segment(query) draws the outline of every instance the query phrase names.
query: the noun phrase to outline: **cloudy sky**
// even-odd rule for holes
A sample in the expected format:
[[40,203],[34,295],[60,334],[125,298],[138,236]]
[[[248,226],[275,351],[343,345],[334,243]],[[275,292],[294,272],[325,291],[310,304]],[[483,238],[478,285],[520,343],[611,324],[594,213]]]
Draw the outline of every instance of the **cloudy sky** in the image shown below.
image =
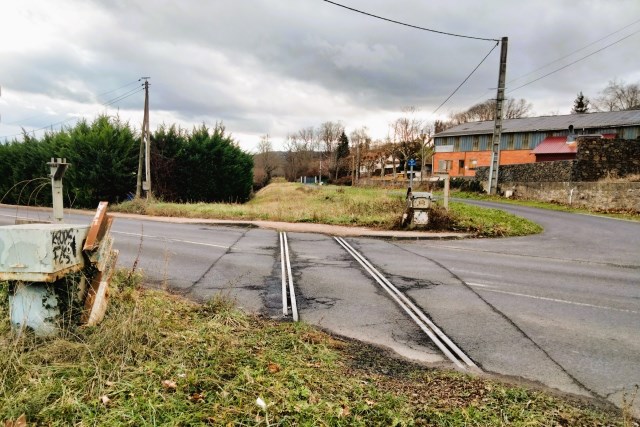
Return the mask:
[[[389,124],[407,105],[419,108],[419,118],[431,121],[495,96],[500,48],[495,49],[469,80],[435,115],[434,111],[493,48],[496,42],[453,37],[409,28],[361,15],[319,0],[11,0],[0,6],[0,141],[19,137],[22,127],[40,136],[44,130],[72,124],[80,117],[91,119],[101,113],[118,114],[139,129],[144,99],[138,78],[150,76],[151,129],[163,123],[185,126],[222,121],[244,149],[253,151],[261,135],[269,133],[277,149],[286,134],[327,121],[342,121],[349,131],[365,125],[373,138],[385,138]],[[535,115],[568,114],[578,91],[595,98],[611,79],[640,83],[640,0],[338,0],[341,4],[399,21],[441,31],[491,39],[509,37],[507,95],[531,101]],[[589,57],[536,82],[516,88],[588,55]]]

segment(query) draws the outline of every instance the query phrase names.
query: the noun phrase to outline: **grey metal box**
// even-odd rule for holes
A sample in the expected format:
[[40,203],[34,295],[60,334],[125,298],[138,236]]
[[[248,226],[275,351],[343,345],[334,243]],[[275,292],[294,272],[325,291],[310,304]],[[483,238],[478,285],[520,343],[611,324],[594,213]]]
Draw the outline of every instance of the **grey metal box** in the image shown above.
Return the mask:
[[25,224],[0,227],[0,280],[15,280],[33,282],[52,282],[62,277],[68,273],[81,270],[85,264],[82,249],[90,226],[80,225],[52,224]]

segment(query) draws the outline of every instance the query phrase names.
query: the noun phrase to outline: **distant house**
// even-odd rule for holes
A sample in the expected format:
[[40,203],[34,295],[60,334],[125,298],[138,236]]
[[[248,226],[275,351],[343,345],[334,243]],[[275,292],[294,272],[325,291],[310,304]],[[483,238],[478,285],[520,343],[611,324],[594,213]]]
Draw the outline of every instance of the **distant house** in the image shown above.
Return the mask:
[[[530,163],[542,161],[565,160],[575,158],[576,148],[575,138],[582,135],[600,135],[604,138],[640,139],[640,110],[606,112],[536,117],[504,120],[500,148],[500,165]],[[435,149],[433,160],[434,172],[448,171],[451,176],[474,176],[477,166],[489,166],[491,159],[491,142],[494,124],[493,120],[461,124],[434,135]]]

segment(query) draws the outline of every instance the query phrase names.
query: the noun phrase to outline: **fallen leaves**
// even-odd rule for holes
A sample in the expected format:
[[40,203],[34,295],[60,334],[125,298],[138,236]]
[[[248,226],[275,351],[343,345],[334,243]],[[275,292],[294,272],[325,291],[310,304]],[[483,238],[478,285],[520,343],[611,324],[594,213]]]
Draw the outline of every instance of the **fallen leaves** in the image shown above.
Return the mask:
[[21,414],[15,421],[10,420],[6,420],[4,423],[4,427],[27,427],[26,416],[25,414]]
[[343,418],[349,416],[350,414],[350,410],[347,406],[343,404],[341,407],[341,410],[339,414],[339,418]]
[[270,362],[272,363],[269,363],[267,368],[269,372],[269,373],[274,374],[280,371],[281,369],[280,365],[279,365],[276,363]]
[[202,392],[194,392],[189,396],[189,400],[195,403],[200,403],[204,402],[206,395],[206,393]]
[[177,387],[177,385],[174,381],[170,380],[163,380],[162,383],[162,387],[166,390],[171,391],[175,391]]

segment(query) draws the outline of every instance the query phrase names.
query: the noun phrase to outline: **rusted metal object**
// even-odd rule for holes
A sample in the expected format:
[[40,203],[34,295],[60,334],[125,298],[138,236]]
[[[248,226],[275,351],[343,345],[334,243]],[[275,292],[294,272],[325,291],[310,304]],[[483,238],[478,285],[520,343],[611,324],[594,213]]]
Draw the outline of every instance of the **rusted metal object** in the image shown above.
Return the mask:
[[108,288],[117,261],[118,251],[112,249],[113,239],[109,233],[114,219],[106,213],[108,202],[101,202],[92,221],[83,249],[89,261],[97,270],[91,280],[91,284],[87,293],[81,323],[90,326],[94,326],[102,320],[106,311],[109,293]]
[[106,214],[108,202],[100,202],[93,219],[83,248],[84,251],[92,251],[98,246],[100,239],[106,231],[106,226],[110,226],[105,221],[109,216]]

